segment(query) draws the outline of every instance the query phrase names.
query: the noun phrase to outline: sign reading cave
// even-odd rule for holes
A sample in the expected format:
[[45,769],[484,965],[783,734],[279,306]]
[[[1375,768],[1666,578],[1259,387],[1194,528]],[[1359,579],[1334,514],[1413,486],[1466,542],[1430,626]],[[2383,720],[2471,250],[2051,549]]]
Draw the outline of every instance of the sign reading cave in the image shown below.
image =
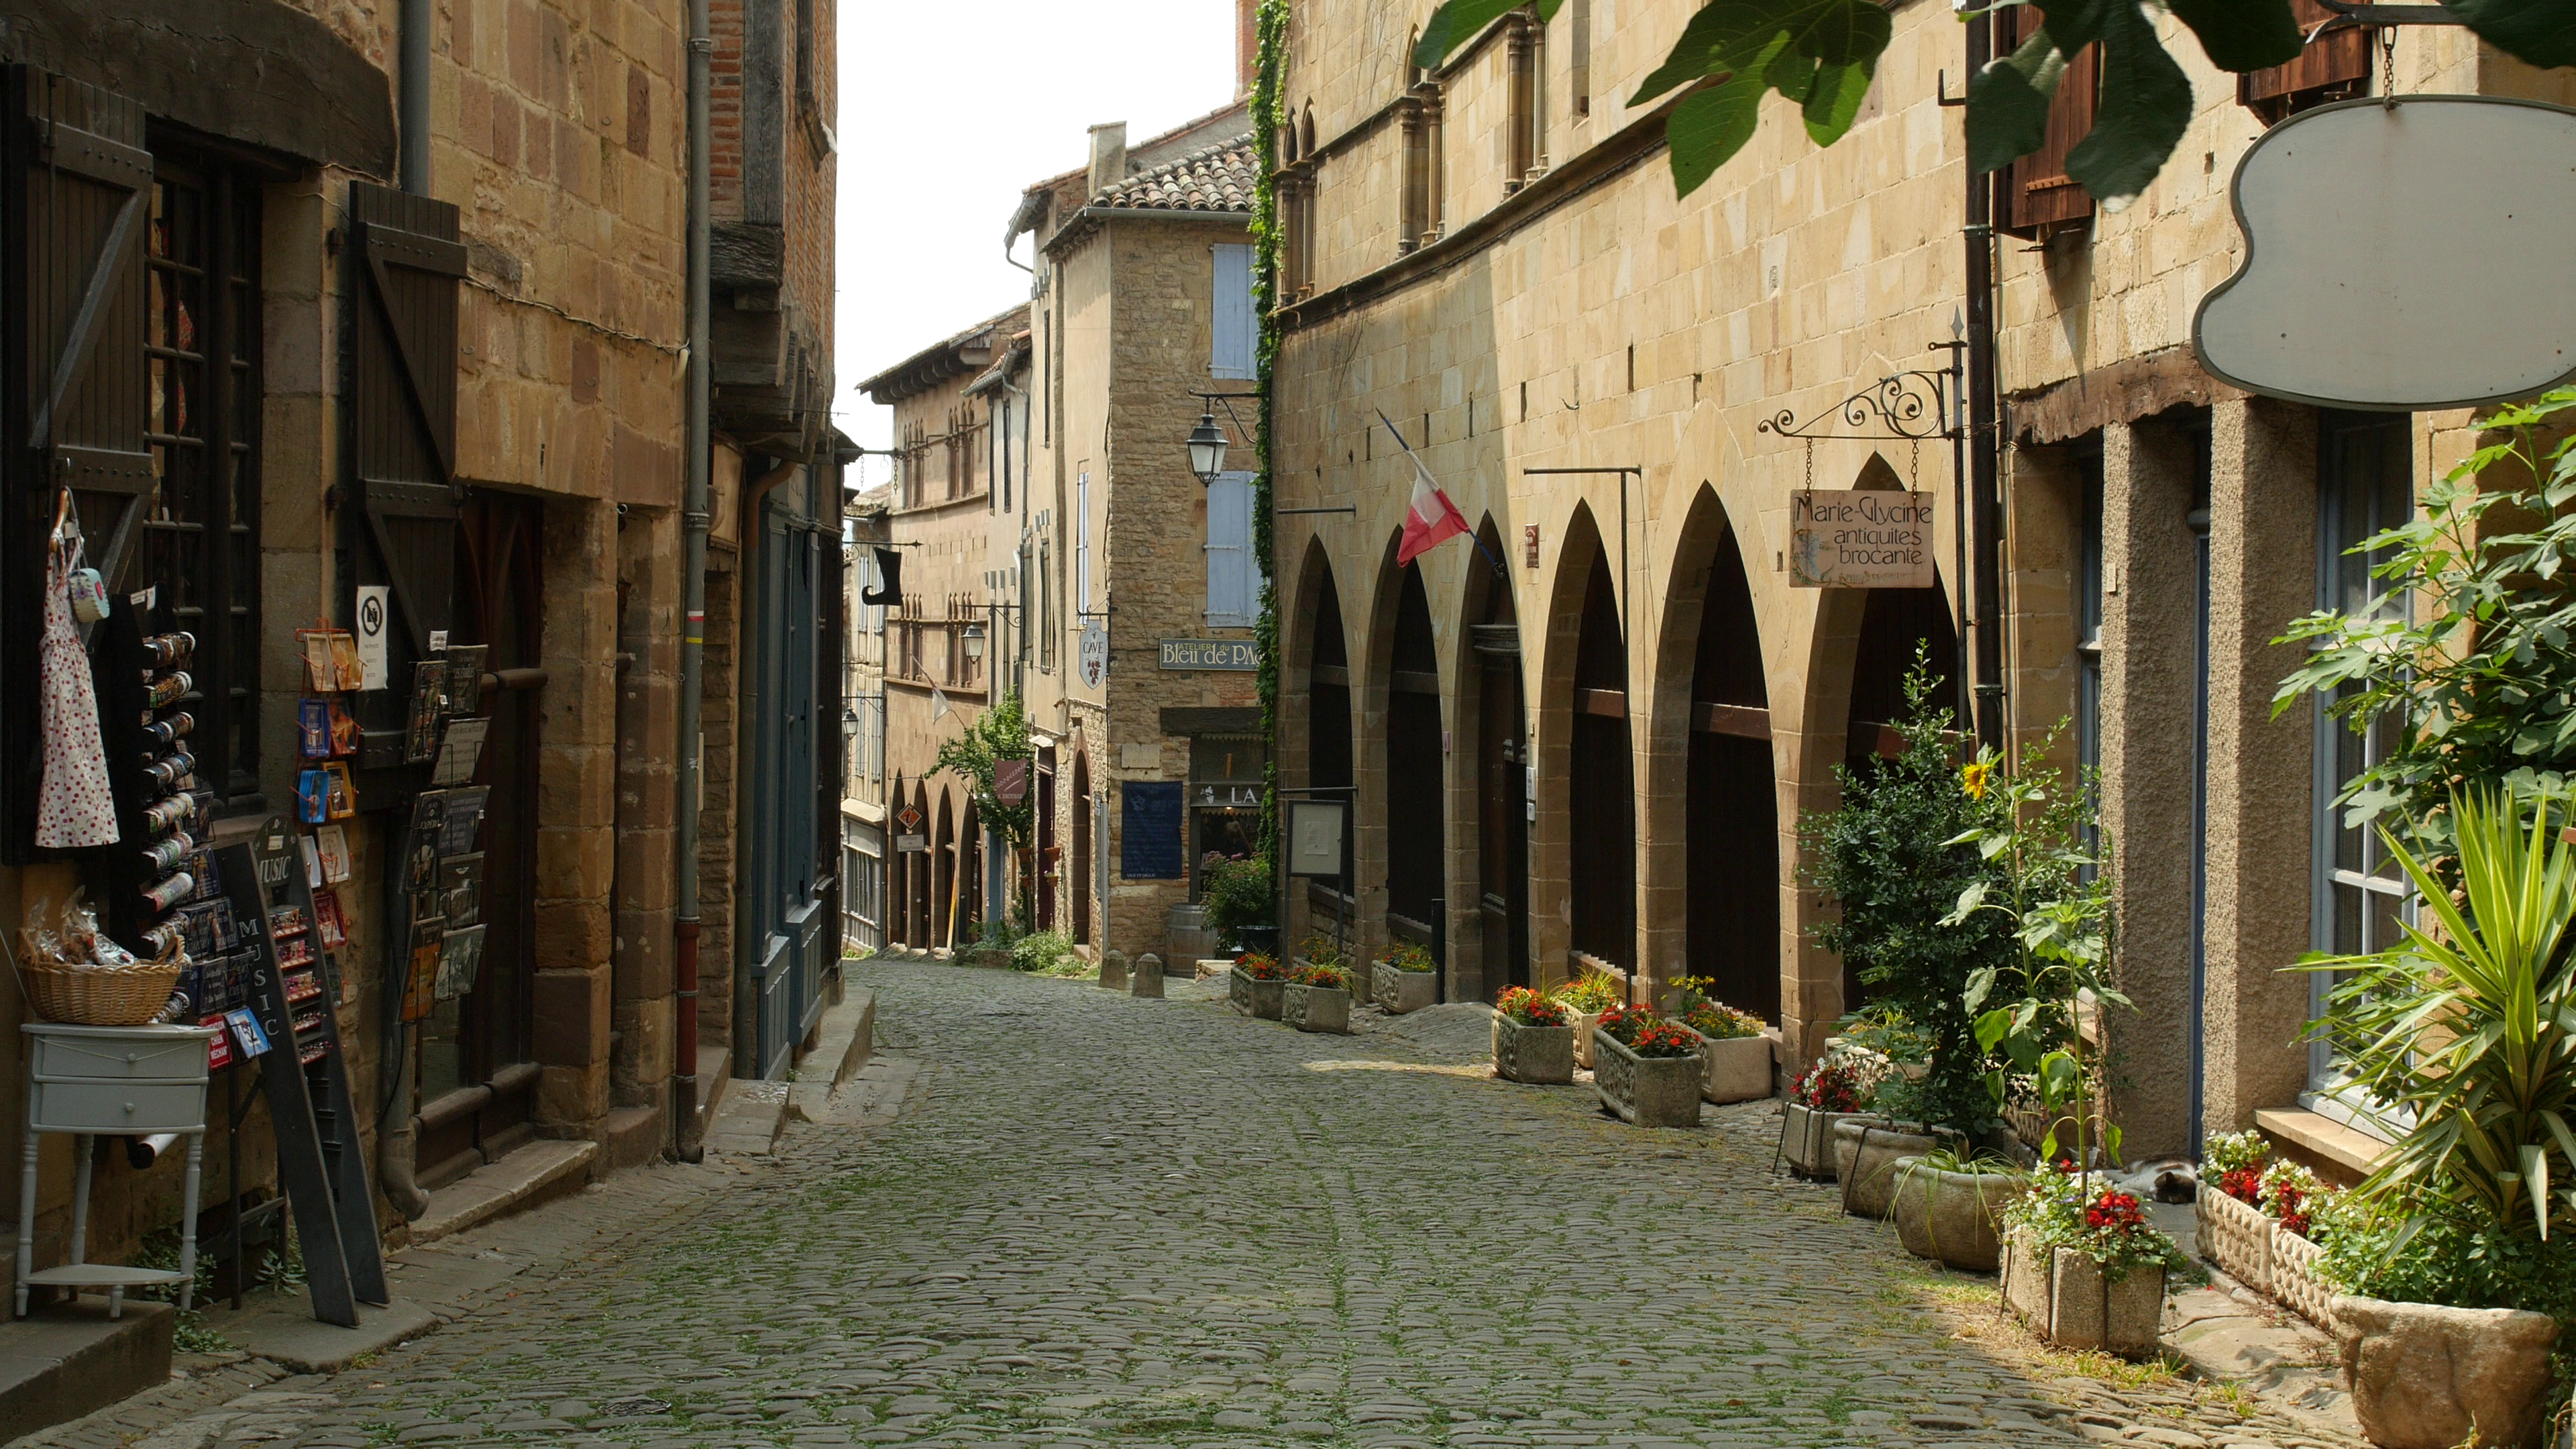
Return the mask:
[[1871,490],[1799,493],[1792,495],[1790,563],[1794,588],[1921,588],[1934,586],[1934,503],[1932,494]]
[[1245,639],[1166,639],[1161,640],[1159,667],[1166,670],[1256,671],[1260,665],[1256,641]]

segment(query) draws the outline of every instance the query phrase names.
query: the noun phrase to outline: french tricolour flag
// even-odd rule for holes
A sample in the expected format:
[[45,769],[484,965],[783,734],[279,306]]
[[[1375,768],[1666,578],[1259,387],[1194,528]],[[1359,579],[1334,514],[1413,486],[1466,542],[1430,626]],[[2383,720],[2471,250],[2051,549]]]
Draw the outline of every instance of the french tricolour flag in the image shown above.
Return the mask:
[[1470,533],[1465,519],[1382,411],[1381,418],[1412,465],[1416,474],[1397,554],[1399,568],[1410,564],[1414,558],[1448,539]]

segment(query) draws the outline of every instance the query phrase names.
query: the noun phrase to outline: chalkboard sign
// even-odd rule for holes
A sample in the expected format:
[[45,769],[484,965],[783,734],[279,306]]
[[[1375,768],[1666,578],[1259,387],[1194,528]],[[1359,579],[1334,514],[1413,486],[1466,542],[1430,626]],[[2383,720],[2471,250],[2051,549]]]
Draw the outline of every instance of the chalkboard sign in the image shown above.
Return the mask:
[[1177,782],[1130,782],[1123,783],[1122,875],[1128,880],[1179,879],[1185,875],[1183,843],[1184,786]]

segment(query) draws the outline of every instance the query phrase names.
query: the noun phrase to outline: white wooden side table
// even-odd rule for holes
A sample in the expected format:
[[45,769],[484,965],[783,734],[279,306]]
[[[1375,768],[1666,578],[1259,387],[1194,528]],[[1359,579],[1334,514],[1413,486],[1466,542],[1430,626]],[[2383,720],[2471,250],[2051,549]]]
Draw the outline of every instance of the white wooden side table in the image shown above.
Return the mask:
[[[17,1244],[15,1313],[26,1315],[32,1285],[108,1290],[111,1318],[121,1316],[123,1290],[129,1287],[178,1285],[182,1311],[192,1306],[196,1248],[196,1225],[206,1113],[209,1042],[220,1028],[174,1025],[100,1027],[30,1022],[21,1026],[28,1039],[29,1081]],[[188,1136],[180,1266],[177,1272],[85,1262],[87,1220],[96,1136],[141,1136],[173,1132]],[[39,1271],[32,1267],[41,1133],[75,1133],[76,1176],[67,1264]]]

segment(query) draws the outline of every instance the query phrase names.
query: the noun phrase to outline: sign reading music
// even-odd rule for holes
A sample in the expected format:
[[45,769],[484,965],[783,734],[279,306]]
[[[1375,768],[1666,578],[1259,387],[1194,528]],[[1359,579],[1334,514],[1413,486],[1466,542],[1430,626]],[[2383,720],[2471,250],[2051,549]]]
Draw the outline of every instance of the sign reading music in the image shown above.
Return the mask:
[[1920,588],[1934,586],[1934,498],[1929,492],[1857,491],[1801,492],[1792,495],[1790,563],[1794,588]]

